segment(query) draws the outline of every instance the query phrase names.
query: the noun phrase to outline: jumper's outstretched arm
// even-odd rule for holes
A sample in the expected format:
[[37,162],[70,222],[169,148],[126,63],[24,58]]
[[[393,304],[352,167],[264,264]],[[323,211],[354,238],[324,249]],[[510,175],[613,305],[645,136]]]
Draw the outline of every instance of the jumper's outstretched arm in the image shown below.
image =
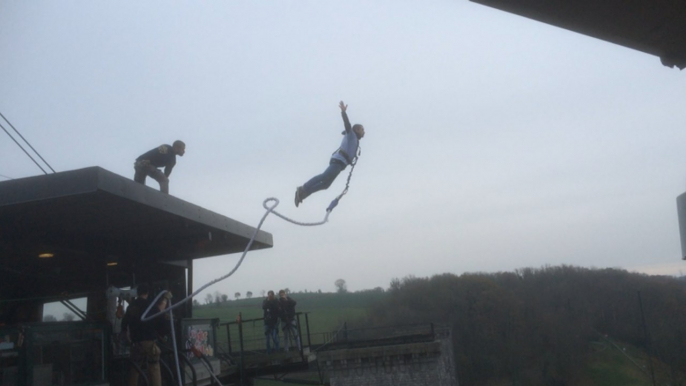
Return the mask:
[[345,128],[345,132],[349,134],[352,129],[352,127],[348,118],[346,111],[348,106],[342,101],[340,101],[339,105],[344,123]]

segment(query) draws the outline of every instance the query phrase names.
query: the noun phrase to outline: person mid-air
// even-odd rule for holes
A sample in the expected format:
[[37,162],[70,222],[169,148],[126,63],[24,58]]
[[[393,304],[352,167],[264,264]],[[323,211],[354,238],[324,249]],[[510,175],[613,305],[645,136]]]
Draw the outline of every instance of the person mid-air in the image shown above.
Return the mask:
[[353,159],[356,157],[359,145],[359,140],[363,138],[365,134],[365,130],[362,124],[351,125],[346,112],[347,107],[342,100],[339,105],[344,123],[345,131],[341,133],[344,135],[339,148],[332,154],[329,165],[323,173],[314,177],[301,186],[297,187],[295,195],[295,202],[296,208],[306,198],[313,193],[322,190],[328,189],[340,172],[353,163]]

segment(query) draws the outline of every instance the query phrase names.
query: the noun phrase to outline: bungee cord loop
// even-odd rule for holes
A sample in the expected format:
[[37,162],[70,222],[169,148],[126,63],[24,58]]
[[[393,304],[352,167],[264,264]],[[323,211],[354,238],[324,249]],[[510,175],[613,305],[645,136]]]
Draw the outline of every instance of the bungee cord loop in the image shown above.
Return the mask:
[[[171,296],[169,296],[167,307],[163,310],[148,316],[153,306],[157,304],[160,298],[170,292],[166,290],[160,292],[150,304],[141,316],[141,321],[146,322],[162,315],[168,313],[171,326],[174,354],[176,361],[176,369],[179,386],[182,386],[180,364],[178,358],[178,354],[174,326],[172,309],[179,307],[210,286],[231,276],[237,271],[251,247],[264,222],[269,214],[273,214],[288,222],[302,226],[318,226],[327,223],[332,210],[336,207],[344,195],[348,193],[350,182],[354,168],[361,153],[361,149],[359,146],[357,153],[350,163],[351,168],[347,178],[346,185],[342,192],[333,200],[327,209],[323,220],[318,222],[301,222],[290,218],[274,210],[279,204],[279,200],[274,197],[269,197],[263,201],[263,206],[266,211],[254,231],[248,243],[239,260],[232,270],[226,274],[205,284],[189,295],[174,304],[171,303]],[[219,383],[219,380],[212,374],[213,378]]]
[[[205,284],[191,294],[172,305],[170,298],[166,309],[148,316],[153,306],[158,304],[159,299],[168,293],[172,294],[166,290],[160,292],[148,306],[141,316],[141,321],[146,322],[162,315],[168,313],[171,326],[174,354],[176,361],[176,371],[179,382],[179,386],[182,386],[180,364],[178,360],[178,353],[173,320],[173,309],[179,307],[210,286],[231,276],[237,271],[251,247],[257,235],[268,215],[271,213],[293,224],[303,226],[316,226],[325,224],[328,220],[331,211],[327,209],[326,215],[322,221],[316,222],[302,222],[294,220],[280,213],[275,210],[279,203],[277,198],[271,197],[263,200],[263,206],[266,210],[250,239],[238,262],[232,270],[226,274]],[[219,381],[212,374],[216,381]]]

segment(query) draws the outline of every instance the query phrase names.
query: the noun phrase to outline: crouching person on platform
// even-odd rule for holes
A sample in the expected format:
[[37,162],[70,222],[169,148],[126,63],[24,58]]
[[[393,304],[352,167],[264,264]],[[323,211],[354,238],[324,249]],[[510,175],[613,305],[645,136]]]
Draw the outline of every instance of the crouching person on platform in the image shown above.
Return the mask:
[[[162,145],[143,154],[137,158],[134,164],[135,173],[134,177],[134,181],[141,184],[145,184],[146,177],[150,177],[154,179],[159,183],[161,193],[169,194],[169,177],[176,163],[176,156],[184,156],[186,146],[184,142],[177,140],[171,146],[167,145]],[[164,172],[158,169],[164,166]]]

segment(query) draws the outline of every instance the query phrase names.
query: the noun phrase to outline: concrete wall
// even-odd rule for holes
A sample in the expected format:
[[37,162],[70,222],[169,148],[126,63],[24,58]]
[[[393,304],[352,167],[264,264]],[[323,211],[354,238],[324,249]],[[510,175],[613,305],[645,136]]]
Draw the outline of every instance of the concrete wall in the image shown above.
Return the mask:
[[318,357],[319,365],[329,376],[331,386],[412,386],[416,385],[447,386],[459,386],[455,370],[451,339],[448,333],[438,337],[432,342],[400,344],[395,345],[319,352]]

